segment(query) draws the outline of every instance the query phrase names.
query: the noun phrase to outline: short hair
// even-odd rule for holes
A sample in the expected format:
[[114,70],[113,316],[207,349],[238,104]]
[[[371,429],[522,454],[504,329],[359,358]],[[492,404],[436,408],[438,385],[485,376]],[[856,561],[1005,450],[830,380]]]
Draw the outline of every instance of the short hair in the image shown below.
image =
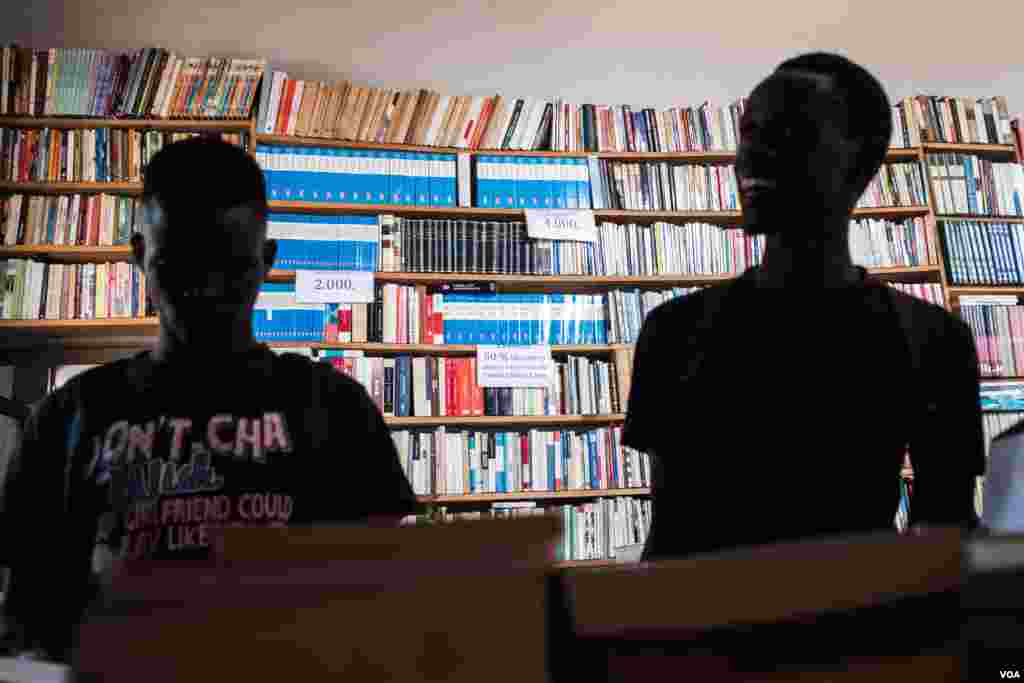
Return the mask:
[[856,169],[863,190],[877,172],[884,160],[891,140],[892,130],[892,107],[884,88],[877,78],[861,66],[838,54],[819,52],[800,55],[785,61],[778,66],[776,71],[805,71],[829,77],[845,101],[849,114],[847,118],[847,134],[862,144]]
[[165,207],[171,210],[206,212],[245,206],[255,208],[261,217],[265,217],[268,210],[264,175],[256,161],[240,147],[214,137],[198,136],[167,145],[156,153],[144,170],[143,201],[157,200]]

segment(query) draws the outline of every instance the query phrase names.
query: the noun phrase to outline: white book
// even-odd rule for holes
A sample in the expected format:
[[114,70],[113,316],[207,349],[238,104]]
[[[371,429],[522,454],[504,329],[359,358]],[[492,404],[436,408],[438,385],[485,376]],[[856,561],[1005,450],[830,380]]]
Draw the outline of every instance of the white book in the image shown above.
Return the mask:
[[267,114],[264,120],[262,132],[266,134],[272,134],[276,132],[275,128],[280,106],[280,103],[283,87],[287,78],[287,73],[280,71],[272,71],[270,79],[270,91]]
[[417,356],[412,358],[411,364],[412,366],[413,410],[413,416],[430,416],[430,403],[427,399],[426,374],[426,364],[427,358],[423,356]]
[[447,95],[440,96],[437,108],[434,112],[429,126],[425,135],[424,144],[435,146],[440,142],[437,139],[443,121],[451,102],[451,96]]

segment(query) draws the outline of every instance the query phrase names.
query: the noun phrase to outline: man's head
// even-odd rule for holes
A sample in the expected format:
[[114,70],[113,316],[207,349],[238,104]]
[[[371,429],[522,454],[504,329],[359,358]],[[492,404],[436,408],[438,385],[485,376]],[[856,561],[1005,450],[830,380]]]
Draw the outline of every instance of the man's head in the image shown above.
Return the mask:
[[[810,53],[785,61],[752,91],[740,124],[740,138],[736,167],[747,232],[789,235],[789,230],[806,230],[817,218],[843,216],[853,207],[883,162],[892,131],[891,106],[882,85],[870,73],[842,56],[824,53]],[[792,234],[797,238],[814,238],[818,235]]]
[[144,213],[143,232],[131,238],[135,262],[144,269],[150,299],[160,315],[162,325],[179,342],[221,346],[234,339],[240,330],[248,329],[253,303],[276,254],[276,244],[266,239],[267,202],[263,174],[256,162],[240,148],[214,138],[193,138],[166,146],[158,152],[145,170],[142,207]]

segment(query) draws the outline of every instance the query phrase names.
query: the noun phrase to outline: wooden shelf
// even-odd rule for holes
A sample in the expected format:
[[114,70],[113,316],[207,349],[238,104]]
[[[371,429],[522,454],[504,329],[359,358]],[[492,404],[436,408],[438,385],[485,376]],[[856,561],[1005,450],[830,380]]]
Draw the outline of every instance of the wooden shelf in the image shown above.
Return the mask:
[[108,193],[137,194],[142,192],[142,184],[135,182],[30,182],[0,181],[0,191],[28,194],[35,193]]
[[[462,148],[343,140],[331,138],[305,137],[258,133],[254,136],[256,143],[272,145],[381,150],[454,154],[463,153],[471,155],[524,156],[582,158],[592,156],[605,159],[638,160],[675,160],[699,163],[730,162],[735,160],[736,152],[732,150],[657,152],[581,151],[539,151],[492,149],[466,149]],[[919,147],[908,148],[889,148],[886,157],[888,161],[918,159]]]
[[650,495],[650,488],[638,488],[595,490],[535,491],[504,493],[423,496],[418,498],[423,502],[438,504],[460,504],[497,502],[506,501],[529,501],[571,499],[579,499]]
[[939,214],[935,216],[937,221],[961,221],[982,222],[1005,223],[1024,223],[1024,217],[1016,216],[1001,217],[987,216],[978,216],[962,214],[961,215],[953,214]]
[[[521,209],[474,207],[440,207],[370,204],[350,204],[344,203],[271,200],[269,204],[270,211],[321,214],[352,214],[367,215],[390,214],[406,217],[463,217],[487,219],[505,218],[525,221],[525,212]],[[628,219],[634,221],[659,221],[668,220],[731,223],[739,222],[742,218],[740,211],[639,211],[604,209],[594,209],[594,215],[598,220],[619,221]]]
[[1014,145],[961,143],[936,143],[924,143],[922,146],[926,153],[955,153],[978,154],[997,154],[1013,156],[1016,151]]
[[900,217],[926,215],[930,212],[929,206],[896,206],[894,207],[882,207],[860,208],[854,209],[852,216],[855,218],[871,218]]
[[558,561],[553,563],[553,567],[561,569],[571,569],[594,568],[608,567],[622,565],[633,564],[614,559],[604,559],[600,560],[584,560]]
[[10,319],[0,320],[0,333],[5,334],[16,332],[31,334],[45,334],[51,336],[72,336],[80,334],[86,334],[112,332],[130,330],[155,333],[159,324],[157,317],[137,318],[76,319],[66,320]]
[[[681,285],[713,284],[731,279],[735,275],[671,275],[625,276],[559,275],[504,274],[488,273],[435,273],[403,272],[376,272],[375,281],[402,284],[432,284],[478,282],[494,282],[506,288],[517,287],[542,288],[578,287],[599,288],[623,286],[666,287]],[[294,281],[294,271],[271,271],[267,281],[278,282]]]
[[132,255],[130,245],[98,246],[56,245],[17,245],[15,246],[0,246],[0,258],[24,258],[41,257],[49,261],[65,263],[81,263],[131,260]]
[[[446,355],[470,355],[476,353],[477,345],[439,344],[409,344],[366,342],[326,342],[302,344],[283,342],[269,343],[270,347],[285,348],[298,346],[323,350],[347,350],[362,351],[368,354]],[[553,353],[606,354],[627,346],[623,344],[609,345],[587,344],[577,344],[575,345],[554,345],[550,347]]]
[[951,286],[947,288],[948,293],[950,297],[954,297],[976,295],[1020,295],[1024,294],[1024,285],[1016,286]]
[[168,119],[122,118],[0,116],[0,127],[19,128],[57,128],[70,129],[103,128],[153,129],[174,131],[179,130],[236,132],[247,132],[251,130],[252,121],[248,119]]
[[604,415],[506,416],[446,416],[416,417],[385,417],[385,422],[392,427],[461,426],[532,426],[562,426],[566,427],[585,426],[599,426],[618,423],[624,420],[624,414],[617,413]]

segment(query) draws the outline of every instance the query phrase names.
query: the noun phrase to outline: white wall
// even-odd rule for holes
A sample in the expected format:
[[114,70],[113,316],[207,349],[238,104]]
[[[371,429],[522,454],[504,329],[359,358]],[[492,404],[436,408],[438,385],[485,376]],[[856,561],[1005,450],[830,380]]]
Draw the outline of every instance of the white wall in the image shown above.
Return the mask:
[[371,2],[183,0],[147,3],[136,0],[1,0],[0,41],[16,40],[26,45],[131,48],[154,44],[199,55],[267,56],[299,77],[335,77],[394,87],[428,87],[450,93],[561,96],[581,101],[643,105],[695,104],[706,99],[722,101],[742,96],[780,60],[811,48],[840,51],[871,68],[882,79],[893,98],[921,92],[966,95],[1006,94],[1013,112],[1024,111],[1024,54],[1018,42],[1024,4],[1007,0],[986,0],[966,9],[959,2],[944,10],[936,0],[776,0],[772,1],[602,0],[375,0]]

